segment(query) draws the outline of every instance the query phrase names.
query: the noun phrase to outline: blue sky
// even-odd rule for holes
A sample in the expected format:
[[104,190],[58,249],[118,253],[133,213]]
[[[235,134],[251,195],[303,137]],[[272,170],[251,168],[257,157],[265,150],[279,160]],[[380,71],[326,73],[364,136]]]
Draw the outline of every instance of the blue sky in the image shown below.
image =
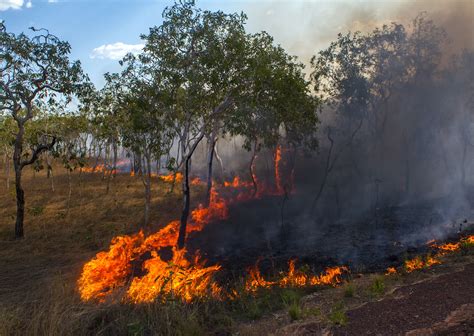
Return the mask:
[[[17,33],[27,31],[28,27],[46,28],[62,39],[69,41],[72,47],[72,59],[79,59],[95,84],[99,87],[103,84],[102,73],[119,70],[118,59],[126,51],[139,50],[141,42],[139,35],[148,32],[148,28],[161,23],[161,13],[166,6],[172,4],[174,0],[9,0],[0,0],[0,19],[4,20],[8,31]],[[407,0],[339,0],[335,1],[323,0],[227,0],[201,1],[196,2],[201,8],[234,12],[244,11],[248,16],[248,31],[253,32],[265,30],[274,36],[276,41],[307,64],[311,56],[324,47],[340,32],[351,30],[368,30],[374,27],[394,20],[402,21],[408,18],[401,9]],[[410,10],[414,16],[416,12],[426,10],[434,14],[446,10],[447,1],[439,0],[416,0],[416,7]],[[453,0],[469,3],[474,4],[473,0]]]

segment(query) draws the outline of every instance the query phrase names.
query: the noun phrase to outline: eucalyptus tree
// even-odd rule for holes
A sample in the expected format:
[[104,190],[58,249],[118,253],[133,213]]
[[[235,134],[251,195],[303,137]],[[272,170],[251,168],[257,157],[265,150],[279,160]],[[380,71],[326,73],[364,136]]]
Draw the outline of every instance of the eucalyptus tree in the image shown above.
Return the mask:
[[174,134],[169,112],[169,107],[166,103],[167,90],[160,81],[160,77],[152,77],[143,62],[132,55],[127,55],[121,62],[125,67],[120,76],[123,86],[120,102],[121,109],[120,116],[120,131],[124,147],[136,154],[142,161],[142,172],[141,176],[145,191],[144,226],[148,226],[151,200],[151,184],[152,164],[153,160],[158,161],[157,170],[159,170],[161,158],[172,145]]
[[12,163],[11,163],[13,152],[13,146],[15,130],[15,122],[11,116],[0,116],[0,151],[3,155],[4,172],[6,179],[6,189],[9,190],[10,188],[10,172]]
[[69,55],[71,48],[69,43],[61,40],[44,29],[31,28],[34,36],[29,36],[23,33],[16,35],[7,31],[3,21],[0,25],[0,111],[9,115],[15,120],[17,128],[15,137],[13,159],[15,174],[17,209],[15,228],[15,238],[21,238],[25,235],[23,227],[25,203],[24,191],[22,187],[22,171],[25,166],[32,164],[36,161],[41,153],[52,148],[56,142],[56,138],[48,134],[43,134],[35,147],[30,149],[30,154],[23,149],[25,130],[25,125],[35,117],[35,109],[42,104],[53,106],[69,102],[73,93],[77,91],[85,78],[79,62],[70,62]]
[[108,193],[110,188],[111,177],[115,177],[117,169],[118,150],[120,143],[120,129],[122,120],[121,117],[124,89],[121,77],[117,74],[106,73],[104,76],[106,83],[102,89],[98,92],[94,107],[93,121],[96,127],[96,134],[97,140],[104,142],[104,171],[107,175],[107,182],[106,193]]
[[[290,56],[281,46],[275,45],[273,38],[263,31],[262,33],[247,36],[245,52],[246,65],[241,76],[246,79],[237,99],[234,113],[229,114],[225,122],[224,132],[234,136],[239,135],[244,137],[243,147],[247,150],[253,152],[249,166],[249,173],[254,185],[254,194],[258,193],[253,169],[256,153],[263,148],[273,148],[282,142],[294,149],[301,145],[308,148],[313,149],[317,147],[318,111],[319,101],[310,93],[310,82],[306,80],[303,71],[304,67],[294,56]],[[289,189],[290,185],[284,188]]]
[[168,116],[172,122],[179,149],[178,165],[182,167],[184,177],[182,182],[183,206],[178,244],[181,249],[184,245],[186,229],[190,208],[190,196],[189,179],[191,159],[197,147],[205,136],[213,133],[223,121],[224,117],[233,107],[235,89],[242,83],[238,71],[245,65],[241,62],[245,37],[244,22],[245,18],[244,14],[225,14],[221,12],[202,11],[194,6],[194,1],[183,1],[166,9],[163,14],[164,21],[161,26],[151,28],[149,34],[143,37],[146,42],[143,56],[147,61],[148,66],[155,69],[155,78],[159,77],[162,84],[169,89],[170,94],[165,99],[169,107]]
[[[430,130],[425,127],[434,117],[430,110],[434,111],[434,106],[428,107],[434,100],[430,98],[436,85],[436,80],[444,35],[443,30],[421,15],[416,17],[410,29],[406,29],[403,25],[395,23],[383,26],[365,34],[359,32],[342,34],[324,50],[320,51],[311,61],[313,70],[311,76],[316,94],[320,97],[324,107],[324,112],[328,112],[326,129],[327,145],[322,178],[313,201],[314,210],[330,175],[343,157],[347,166],[352,167],[348,172],[358,177],[351,180],[367,183],[376,183],[375,208],[378,207],[378,185],[386,178],[385,171],[395,165],[389,162],[387,146],[399,146],[404,155],[402,159],[405,167],[397,170],[405,175],[405,192],[410,191],[410,167],[413,161],[428,153],[426,149],[414,155],[415,148],[422,146],[421,141],[429,141],[429,134],[435,127]],[[348,150],[348,155],[342,154]]]
[[[155,77],[159,77],[162,84],[170,90],[165,100],[180,149],[178,160],[184,175],[182,184],[183,198],[183,208],[178,243],[178,247],[182,248],[184,244],[190,201],[189,174],[191,159],[195,150],[204,137],[208,137],[210,143],[208,157],[208,200],[212,179],[212,162],[215,144],[220,134],[232,129],[232,133],[250,135],[249,130],[245,124],[259,122],[262,117],[266,121],[260,124],[262,137],[275,138],[282,125],[295,140],[302,134],[297,131],[304,124],[313,130],[317,120],[313,100],[309,97],[308,84],[303,78],[300,65],[280,47],[273,47],[273,40],[265,33],[255,35],[247,34],[244,27],[246,17],[243,13],[226,14],[220,11],[214,12],[200,9],[195,6],[193,1],[183,1],[168,8],[163,12],[164,21],[162,26],[151,28],[148,35],[143,36],[146,42],[144,53],[148,66],[155,69]],[[258,115],[253,119],[247,115],[251,110]]]

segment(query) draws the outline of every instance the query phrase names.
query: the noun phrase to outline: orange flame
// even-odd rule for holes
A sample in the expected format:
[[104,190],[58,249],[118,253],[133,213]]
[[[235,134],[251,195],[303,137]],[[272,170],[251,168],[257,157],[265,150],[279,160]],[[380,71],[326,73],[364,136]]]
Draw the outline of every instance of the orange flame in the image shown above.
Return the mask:
[[[212,275],[220,269],[219,265],[205,267],[198,254],[192,262],[187,260],[185,256],[186,250],[173,248],[173,259],[169,262],[163,261],[159,255],[154,251],[152,253],[152,258],[144,262],[143,268],[147,273],[142,277],[133,279],[127,292],[127,296],[133,303],[150,302],[154,301],[158,297],[164,298],[166,295],[170,295],[181,298],[188,302],[197,297],[201,297],[218,293],[219,286],[212,282]],[[209,285],[212,284],[212,291]]]
[[100,164],[94,167],[82,167],[81,170],[86,173],[100,173],[109,172],[116,175],[117,171],[116,169],[110,169],[106,166],[104,164]]
[[194,177],[196,178],[192,178],[191,181],[191,185],[199,185],[203,183],[205,183],[198,177]]
[[275,163],[274,161],[275,168],[274,166],[275,174],[275,178],[276,188],[278,193],[283,193],[283,190],[281,180],[280,170],[281,152],[281,147],[279,144],[276,148],[275,155]]
[[330,267],[325,270],[325,272],[319,275],[315,275],[311,276],[300,270],[296,270],[295,263],[296,265],[296,259],[290,260],[288,265],[289,269],[287,274],[283,274],[279,280],[274,282],[265,280],[258,269],[258,262],[248,270],[249,274],[245,286],[246,292],[256,292],[258,288],[268,288],[276,285],[280,287],[300,287],[311,286],[330,285],[335,286],[340,283],[342,274],[349,271],[348,267],[342,266]]
[[163,181],[166,182],[171,183],[174,181],[178,183],[180,183],[181,182],[183,178],[183,174],[179,172],[175,173],[171,173],[166,175],[161,175],[157,176]]
[[258,260],[256,264],[248,269],[249,274],[247,280],[245,284],[245,290],[248,292],[255,292],[260,288],[268,288],[274,285],[276,283],[274,282],[266,281],[261,274],[258,267],[258,264],[260,260]]
[[435,257],[429,256],[428,255],[424,261],[420,256],[418,256],[410,260],[406,260],[405,263],[405,268],[406,272],[410,273],[416,270],[417,270],[429,267],[436,264],[440,264],[442,262]]
[[[197,253],[191,261],[186,258],[186,250],[173,248],[172,262],[163,261],[157,252],[166,247],[174,246],[178,237],[180,221],[172,221],[163,228],[145,239],[143,233],[131,236],[121,236],[113,239],[109,251],[98,253],[94,259],[85,264],[78,282],[78,286],[81,297],[85,301],[93,299],[104,301],[116,288],[125,286],[133,270],[133,262],[139,261],[142,256],[148,252],[153,257],[143,262],[142,269],[144,276],[133,278],[127,291],[126,297],[133,302],[149,302],[160,296],[173,295],[187,301],[209,294],[217,296],[221,291],[220,287],[212,281],[212,275],[220,269],[220,265],[206,266]],[[223,199],[219,197],[216,191],[212,188],[210,205],[206,208],[201,205],[191,213],[192,220],[187,227],[186,233],[202,230],[205,225],[214,220],[227,218],[228,214],[227,205]]]
[[397,274],[397,272],[396,268],[392,267],[388,267],[386,270],[385,275],[392,275]]

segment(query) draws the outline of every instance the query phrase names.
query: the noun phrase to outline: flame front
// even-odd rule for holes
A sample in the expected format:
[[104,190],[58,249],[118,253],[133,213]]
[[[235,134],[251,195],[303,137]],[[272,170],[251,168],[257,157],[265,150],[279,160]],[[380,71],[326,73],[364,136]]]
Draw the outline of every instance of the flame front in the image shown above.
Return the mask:
[[[142,232],[131,236],[122,236],[114,238],[108,252],[99,252],[94,259],[84,265],[82,273],[78,281],[78,288],[82,299],[87,301],[93,299],[103,301],[116,289],[131,282],[126,294],[127,299],[135,303],[152,301],[159,296],[173,295],[187,301],[209,294],[216,296],[221,292],[220,287],[212,281],[212,275],[220,269],[220,264],[207,267],[198,254],[189,260],[185,249],[178,250],[174,247],[178,237],[180,221],[172,221],[162,229],[146,238]],[[210,205],[206,208],[202,206],[192,212],[191,216],[192,220],[187,227],[186,233],[202,230],[205,224],[215,220],[227,218],[228,211],[226,202],[212,189]],[[142,262],[141,271],[145,274],[141,277],[135,277],[130,281],[134,267],[134,263],[139,263],[141,258],[148,252],[152,257]],[[163,260],[158,252],[166,247],[172,247],[172,259],[168,262]]]
[[288,264],[288,273],[282,275],[280,279],[276,281],[268,281],[263,278],[258,268],[258,262],[248,270],[249,274],[245,286],[246,291],[251,292],[256,292],[260,288],[269,288],[273,286],[286,287],[298,287],[315,286],[328,285],[335,286],[342,282],[342,275],[349,272],[348,268],[344,266],[329,267],[321,275],[309,275],[305,272],[296,269],[295,265],[296,263],[296,259],[291,259]]

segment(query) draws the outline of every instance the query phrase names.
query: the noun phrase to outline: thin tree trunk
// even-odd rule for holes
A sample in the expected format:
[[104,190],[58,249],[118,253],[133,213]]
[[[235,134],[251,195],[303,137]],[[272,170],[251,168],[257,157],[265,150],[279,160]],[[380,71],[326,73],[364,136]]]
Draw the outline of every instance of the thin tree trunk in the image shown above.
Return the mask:
[[53,193],[55,190],[54,184],[54,180],[53,169],[48,154],[46,154],[47,173],[47,178],[50,179],[51,183],[51,188]]
[[72,186],[71,177],[71,173],[70,169],[67,169],[68,185],[68,192],[67,207],[66,216],[70,215],[69,214],[70,209],[70,205],[72,193]]
[[255,141],[254,144],[253,152],[251,160],[249,166],[249,171],[252,182],[254,187],[254,191],[253,192],[252,197],[255,197],[257,195],[258,189],[258,184],[256,179],[255,168],[256,151],[257,147],[257,141]]
[[151,201],[151,157],[150,153],[145,150],[144,157],[144,163],[145,171],[143,171],[142,177],[142,181],[144,185],[145,189],[145,197],[144,218],[144,227],[147,227],[149,224],[150,215]]
[[6,151],[5,156],[5,167],[6,183],[6,187],[8,191],[10,188],[10,165],[11,165],[10,161],[10,157]]
[[183,198],[183,208],[181,217],[181,221],[178,240],[177,244],[179,249],[184,248],[186,235],[187,220],[189,215],[190,205],[190,192],[188,176],[189,176],[189,162],[191,157],[190,155],[185,159],[184,171],[184,175],[182,184]]
[[217,139],[213,137],[210,140],[208,156],[208,169],[207,180],[206,201],[206,206],[209,206],[211,197],[212,182],[213,170],[213,159],[215,151],[215,146],[217,142]]
[[224,169],[223,163],[221,158],[218,152],[217,143],[217,141],[214,150],[215,157],[219,164],[221,171],[222,178],[224,179],[225,172]]
[[24,219],[25,204],[24,191],[21,184],[22,176],[22,167],[21,162],[22,148],[24,132],[24,127],[22,123],[18,122],[18,127],[19,129],[15,139],[14,147],[13,162],[14,162],[16,194],[17,210],[15,228],[15,238],[19,239],[24,237],[24,227],[23,229]]
[[189,176],[189,172],[190,168],[191,158],[195,150],[200,142],[204,136],[204,132],[202,132],[190,150],[184,162],[184,173],[182,185],[183,199],[183,208],[180,222],[180,226],[178,239],[177,244],[179,249],[184,248],[186,236],[186,232],[187,222],[189,216],[190,206],[190,199]]

